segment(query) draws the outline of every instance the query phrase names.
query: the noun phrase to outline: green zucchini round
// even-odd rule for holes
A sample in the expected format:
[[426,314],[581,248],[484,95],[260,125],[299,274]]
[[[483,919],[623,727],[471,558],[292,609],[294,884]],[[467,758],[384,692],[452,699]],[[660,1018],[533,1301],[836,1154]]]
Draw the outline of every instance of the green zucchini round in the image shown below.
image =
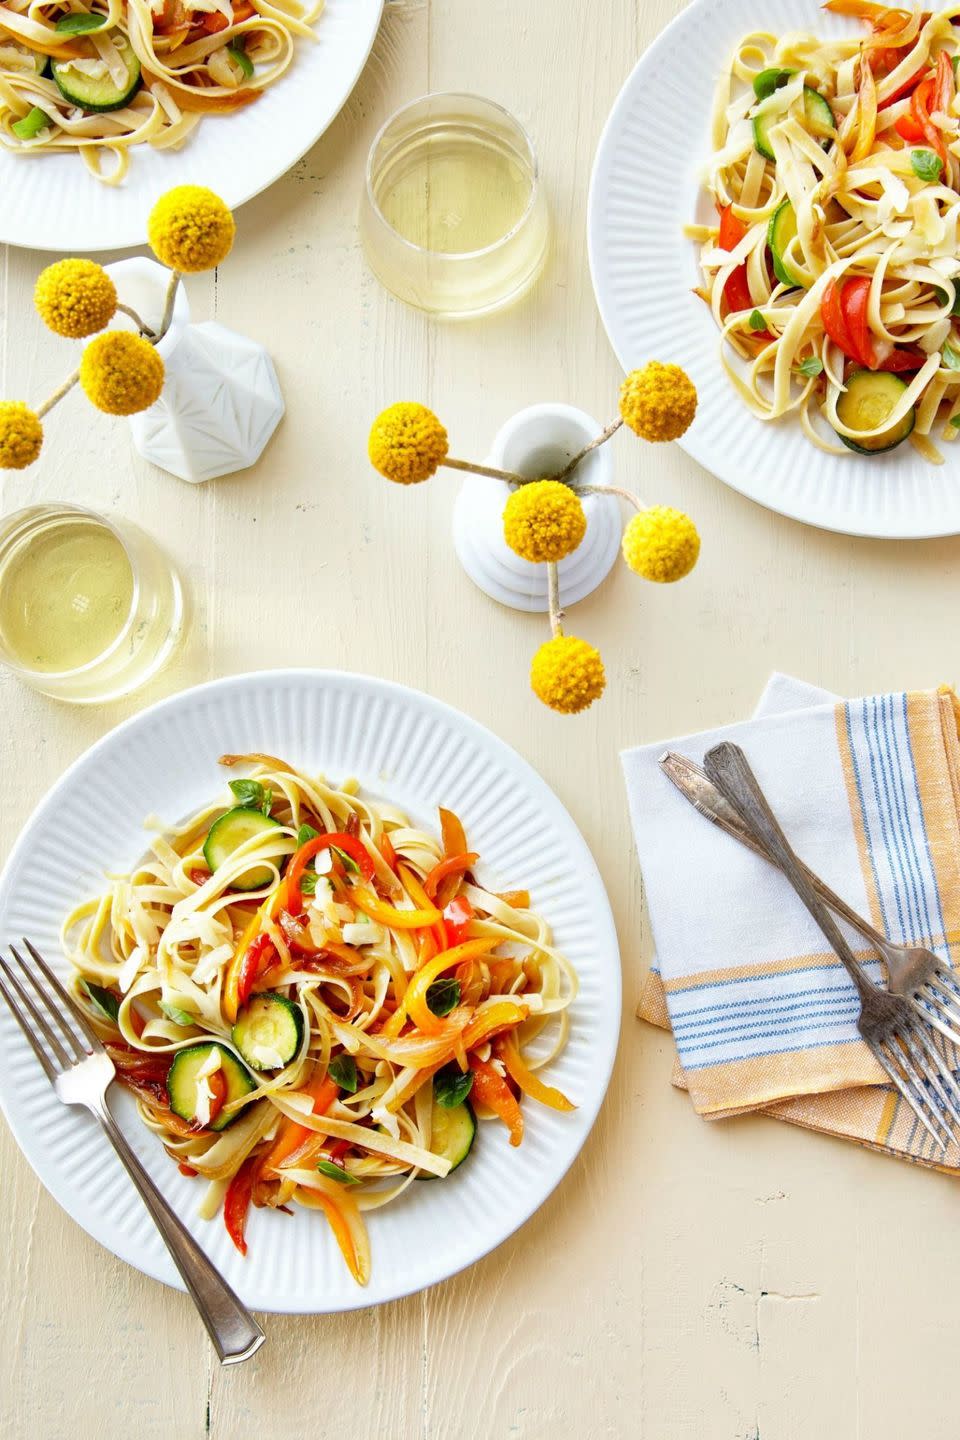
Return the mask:
[[[212,874],[225,863],[241,845],[255,835],[270,829],[280,829],[278,822],[255,809],[247,807],[235,807],[216,820],[208,833],[203,849],[204,856]],[[262,865],[255,865],[232,882],[234,889],[243,891],[257,889],[270,883],[274,873],[267,867]]]
[[[882,371],[863,370],[853,371],[846,379],[846,388],[837,402],[837,415],[841,422],[852,430],[872,431],[881,425],[886,417],[893,413],[908,386],[898,375]],[[916,418],[916,407],[911,407],[901,421],[889,430],[866,436],[860,443],[840,431],[836,432],[844,445],[854,452],[865,455],[873,455],[890,451],[903,442],[913,430]]]
[[[177,1052],[167,1077],[167,1088],[171,1110],[181,1118],[191,1124],[197,1124],[198,1071],[213,1049],[220,1052],[221,1070],[226,1080],[226,1095],[224,1106],[251,1092],[256,1084],[254,1078],[227,1047],[215,1041],[202,1043],[184,1048]],[[207,1128],[216,1131],[224,1130],[239,1116],[240,1110],[227,1113],[224,1107]]]
[[[451,1161],[450,1174],[463,1163],[472,1149],[476,1135],[476,1119],[472,1108],[467,1100],[454,1107],[445,1107],[434,1100],[432,1111],[430,1152]],[[417,1178],[421,1180],[432,1180],[440,1177],[422,1173]]]
[[257,995],[242,1009],[232,1030],[233,1043],[248,1065],[258,1071],[279,1069],[291,1062],[299,1051],[303,1035],[303,1019],[300,1007],[284,996],[271,992],[266,992]]
[[[105,113],[122,108],[128,104],[142,83],[140,62],[126,37],[119,33],[110,36],[126,68],[126,80],[119,86],[109,74],[96,78],[78,72],[72,68],[72,60],[51,61],[51,73],[63,97],[71,103],[90,113]],[[98,58],[95,50],[91,45],[90,54],[78,58],[89,59]]]

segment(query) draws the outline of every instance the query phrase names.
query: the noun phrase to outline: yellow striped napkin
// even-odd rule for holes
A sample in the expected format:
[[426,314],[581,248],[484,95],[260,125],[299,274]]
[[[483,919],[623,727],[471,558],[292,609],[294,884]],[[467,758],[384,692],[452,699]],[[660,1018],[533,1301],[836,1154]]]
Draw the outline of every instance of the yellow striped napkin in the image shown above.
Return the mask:
[[[960,1170],[960,1148],[943,1157],[885,1077],[856,1030],[857,1000],[853,985],[785,880],[773,868],[698,815],[658,769],[662,744],[626,751],[622,758],[657,955],[638,1008],[639,1017],[673,1031],[679,1052],[673,1082],[688,1091],[697,1111],[711,1120],[755,1110],[949,1172]],[[670,747],[699,761],[712,745],[727,737],[741,744],[800,856],[857,910],[893,939],[928,945],[948,961],[960,937],[960,703],[952,690],[899,693],[842,701],[787,677],[775,676],[750,722],[670,742]],[[848,929],[851,945],[875,979],[883,978],[878,956]]]

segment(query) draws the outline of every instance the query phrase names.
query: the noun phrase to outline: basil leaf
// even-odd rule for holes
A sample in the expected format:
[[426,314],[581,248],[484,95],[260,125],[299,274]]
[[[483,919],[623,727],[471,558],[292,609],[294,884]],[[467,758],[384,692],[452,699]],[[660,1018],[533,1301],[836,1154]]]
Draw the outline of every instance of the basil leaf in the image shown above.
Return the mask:
[[434,1077],[434,1097],[438,1104],[446,1108],[454,1108],[464,1102],[472,1089],[475,1077],[470,1070],[463,1074],[456,1065],[452,1064],[441,1069]]
[[960,352],[953,348],[949,343],[945,343],[941,352],[941,360],[944,367],[950,370],[955,371],[960,370]]
[[266,793],[261,783],[252,779],[230,780],[229,786],[240,807],[259,809],[263,806]]
[[298,830],[297,837],[297,847],[300,848],[311,839],[317,837],[319,833],[315,828],[308,824],[301,824]]
[[166,1017],[179,1026],[185,1027],[195,1024],[195,1017],[182,1009],[168,1002],[161,1000],[157,1003],[161,1011]]
[[341,861],[347,871],[359,874],[359,865],[347,854],[343,850],[336,846],[330,846],[334,853]]
[[332,1061],[328,1068],[328,1075],[340,1088],[352,1094],[357,1092],[358,1084],[358,1073],[355,1059],[350,1055],[345,1054],[339,1056]]
[[814,356],[809,356],[799,362],[795,369],[799,373],[809,378],[815,377],[821,374],[824,368],[822,360],[818,357]]
[[264,792],[263,800],[260,807],[261,811],[265,817],[269,818],[273,800],[273,793],[271,789],[266,789]]
[[758,309],[754,309],[750,314],[748,322],[750,329],[754,331],[761,331],[767,328],[765,319]]
[[796,72],[792,70],[773,67],[760,72],[754,77],[753,84],[754,92],[758,100],[764,100],[778,89],[782,88]]
[[315,896],[318,882],[320,878],[314,870],[306,870],[301,878],[300,885],[301,893],[306,896]]
[[106,22],[106,16],[97,14],[78,13],[61,16],[57,21],[55,28],[58,32],[72,35],[81,34],[101,28]]
[[244,51],[244,36],[240,35],[233,44],[227,47],[227,52],[240,68],[245,78],[250,79],[254,73],[254,65]]
[[341,1167],[330,1161],[323,1159],[317,1162],[317,1171],[341,1183],[351,1185],[360,1183],[358,1177],[351,1175]]
[[106,1018],[116,1023],[118,1018],[119,1002],[113,992],[106,988],[86,980],[81,980],[81,987],[94,1005]]
[[[951,316],[960,316],[960,279],[954,283],[954,300],[952,308],[950,312]],[[940,304],[942,305],[946,303],[948,298],[948,292],[939,287],[934,287],[934,290]]]
[[439,1017],[447,1016],[459,1002],[461,991],[460,982],[452,977],[444,977],[433,982],[428,988],[426,994],[427,1006],[433,1014]]
[[911,153],[911,163],[913,170],[917,177],[926,182],[936,182],[944,165],[939,156],[929,149],[913,149]]
[[950,425],[955,428],[960,428],[960,413],[952,417],[949,422]]

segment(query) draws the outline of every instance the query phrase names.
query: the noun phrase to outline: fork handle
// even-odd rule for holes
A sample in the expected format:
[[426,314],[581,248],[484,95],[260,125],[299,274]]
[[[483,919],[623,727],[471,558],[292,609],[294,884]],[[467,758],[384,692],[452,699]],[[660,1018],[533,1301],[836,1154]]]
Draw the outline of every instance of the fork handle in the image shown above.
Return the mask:
[[862,999],[875,991],[876,987],[863,973],[857,960],[823,900],[811,882],[810,876],[788,842],[741,748],[731,742],[723,742],[710,750],[704,758],[704,768],[709,778],[732,806],[767,856],[789,881],[847,970]]
[[194,1301],[222,1364],[238,1363],[252,1356],[265,1341],[264,1332],[163,1197],[132,1149],[103,1099],[100,1105],[91,1107],[147,1207]]

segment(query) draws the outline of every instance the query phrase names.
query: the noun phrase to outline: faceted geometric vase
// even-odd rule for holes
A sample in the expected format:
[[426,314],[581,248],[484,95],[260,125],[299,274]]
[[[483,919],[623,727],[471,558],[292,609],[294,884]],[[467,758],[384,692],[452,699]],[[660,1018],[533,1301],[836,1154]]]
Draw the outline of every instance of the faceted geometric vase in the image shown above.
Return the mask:
[[[181,282],[170,329],[156,347],[165,364],[165,384],[159,400],[148,409],[129,418],[135,447],[144,458],[190,483],[198,483],[249,467],[258,459],[284,413],[284,404],[272,360],[262,345],[215,322],[189,323],[189,305]],[[136,256],[107,267],[115,281],[120,299],[132,305],[147,325],[158,326],[170,272],[154,262]]]

